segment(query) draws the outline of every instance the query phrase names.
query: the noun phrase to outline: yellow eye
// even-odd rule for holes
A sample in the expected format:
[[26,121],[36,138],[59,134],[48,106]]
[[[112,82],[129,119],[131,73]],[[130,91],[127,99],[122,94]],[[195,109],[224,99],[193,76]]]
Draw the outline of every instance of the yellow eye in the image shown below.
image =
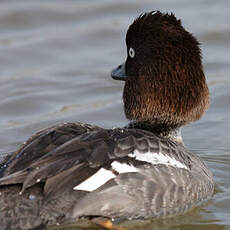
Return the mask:
[[135,52],[133,48],[130,48],[129,51],[129,56],[132,58],[136,57],[135,56]]

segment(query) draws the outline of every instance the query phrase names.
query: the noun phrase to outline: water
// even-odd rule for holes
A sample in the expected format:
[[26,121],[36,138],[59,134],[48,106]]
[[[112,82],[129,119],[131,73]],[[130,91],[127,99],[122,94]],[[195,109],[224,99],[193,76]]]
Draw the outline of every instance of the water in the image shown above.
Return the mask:
[[131,229],[155,229],[162,230],[169,229],[188,230],[192,229],[205,230],[230,229],[230,131],[230,23],[230,1],[198,0],[189,1],[181,0],[172,1],[168,0],[141,0],[88,0],[56,1],[30,0],[1,0],[0,5],[0,139],[0,150],[2,154],[13,151],[32,134],[42,128],[65,121],[78,121],[91,123],[106,127],[122,126],[127,123],[123,113],[121,98],[123,83],[110,79],[110,70],[125,60],[126,52],[124,37],[128,26],[136,16],[142,12],[156,9],[164,11],[173,11],[182,21],[184,26],[200,40],[203,53],[204,66],[211,93],[211,103],[209,111],[201,120],[184,128],[183,133],[185,142],[189,149],[195,152],[207,163],[214,175],[216,190],[214,197],[210,200],[186,214],[170,219],[144,222],[136,221],[123,223]]

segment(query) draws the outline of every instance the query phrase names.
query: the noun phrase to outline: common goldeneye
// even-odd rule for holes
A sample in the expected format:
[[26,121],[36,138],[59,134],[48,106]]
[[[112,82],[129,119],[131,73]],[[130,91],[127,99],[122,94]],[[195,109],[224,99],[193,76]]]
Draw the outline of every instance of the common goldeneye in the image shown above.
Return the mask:
[[165,14],[158,11],[142,14],[131,24],[126,35],[127,57],[126,62],[112,71],[112,78],[125,81],[123,96],[125,116],[131,121],[125,128],[106,129],[91,125],[79,123],[67,123],[42,130],[30,138],[11,157],[1,164],[0,193],[0,217],[1,229],[40,229],[53,225],[74,222],[83,217],[103,217],[114,219],[152,218],[165,217],[185,212],[201,201],[210,197],[213,193],[214,186],[212,176],[209,170],[199,158],[185,148],[180,133],[180,127],[200,118],[208,108],[209,100],[209,92],[204,75],[199,44],[195,37],[184,29],[180,21],[172,14]]

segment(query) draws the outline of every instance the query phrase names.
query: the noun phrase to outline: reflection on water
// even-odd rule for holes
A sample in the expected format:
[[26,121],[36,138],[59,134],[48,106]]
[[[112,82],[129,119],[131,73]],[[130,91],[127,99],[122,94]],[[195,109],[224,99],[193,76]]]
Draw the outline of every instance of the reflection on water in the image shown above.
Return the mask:
[[[200,0],[188,1],[177,0],[173,1],[165,0],[152,2],[148,0],[139,1],[135,0],[98,0],[90,1],[76,0],[54,1],[31,0],[11,1],[5,0],[0,2],[0,92],[0,148],[2,154],[13,151],[23,142],[37,130],[64,121],[79,121],[97,124],[105,127],[122,126],[127,122],[123,114],[121,98],[123,83],[111,80],[109,76],[111,69],[122,62],[126,57],[124,39],[127,27],[138,14],[146,10],[152,10],[156,9],[175,12],[177,16],[181,18],[185,27],[199,38],[201,42],[205,70],[211,92],[211,105],[209,111],[201,121],[184,128],[183,133],[186,145],[204,159],[213,172],[216,185],[216,193],[213,198],[190,212],[172,219],[145,221],[131,221],[123,224],[131,229],[173,229],[188,230],[192,229],[207,230],[227,229],[230,225],[230,181],[229,177],[230,165],[230,79],[230,54],[229,50],[230,38],[230,4],[229,0],[215,1]],[[93,228],[92,226],[85,225],[76,227],[78,229]]]

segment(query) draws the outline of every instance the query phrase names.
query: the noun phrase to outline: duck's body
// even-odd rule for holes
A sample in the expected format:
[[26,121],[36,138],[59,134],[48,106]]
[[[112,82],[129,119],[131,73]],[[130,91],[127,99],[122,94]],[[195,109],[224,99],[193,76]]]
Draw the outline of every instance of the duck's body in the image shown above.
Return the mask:
[[[200,118],[208,106],[208,91],[203,72],[197,40],[187,33],[173,15],[165,15],[158,12],[142,15],[130,26],[127,36],[128,55],[125,68],[121,66],[112,72],[112,78],[126,80],[123,96],[126,116],[133,121],[126,128],[106,129],[95,126],[78,123],[68,123],[42,130],[33,136],[16,152],[8,159],[2,163],[0,185],[0,215],[1,229],[23,229],[42,228],[50,225],[74,222],[83,217],[96,217],[100,216],[112,219],[143,218],[165,217],[185,212],[199,202],[211,196],[213,192],[213,182],[211,173],[198,157],[185,149],[181,138],[178,134],[179,127],[185,124]],[[140,47],[145,40],[152,39],[157,57],[152,58],[148,50],[143,53]],[[159,32],[160,40],[167,39],[161,43],[155,42],[150,36],[148,27],[156,29],[152,33]],[[161,62],[161,56],[169,51],[177,51],[178,60],[170,56]],[[156,64],[161,66],[159,72],[150,60],[156,58]],[[181,59],[181,55],[191,50],[189,56]],[[144,55],[146,59],[145,64],[137,55]],[[147,31],[146,36],[140,36],[142,29]],[[190,65],[186,58],[192,59]],[[189,43],[189,49],[183,49]],[[174,44],[171,48],[167,43]],[[190,71],[196,69],[196,73]]]
[[[1,224],[6,230],[8,225],[13,229],[29,229],[41,225],[71,222],[81,217],[98,216],[103,216],[111,218],[147,218],[174,215],[185,211],[212,194],[212,177],[207,169],[198,157],[186,150],[183,145],[166,138],[161,137],[144,130],[136,129],[116,129],[108,130],[93,126],[77,123],[68,123],[55,127],[46,129],[38,133],[27,141],[9,162],[0,181],[0,185],[8,185],[0,187],[0,204],[1,210],[0,214]],[[100,179],[91,177],[99,174]],[[83,184],[87,179],[92,181]]]

